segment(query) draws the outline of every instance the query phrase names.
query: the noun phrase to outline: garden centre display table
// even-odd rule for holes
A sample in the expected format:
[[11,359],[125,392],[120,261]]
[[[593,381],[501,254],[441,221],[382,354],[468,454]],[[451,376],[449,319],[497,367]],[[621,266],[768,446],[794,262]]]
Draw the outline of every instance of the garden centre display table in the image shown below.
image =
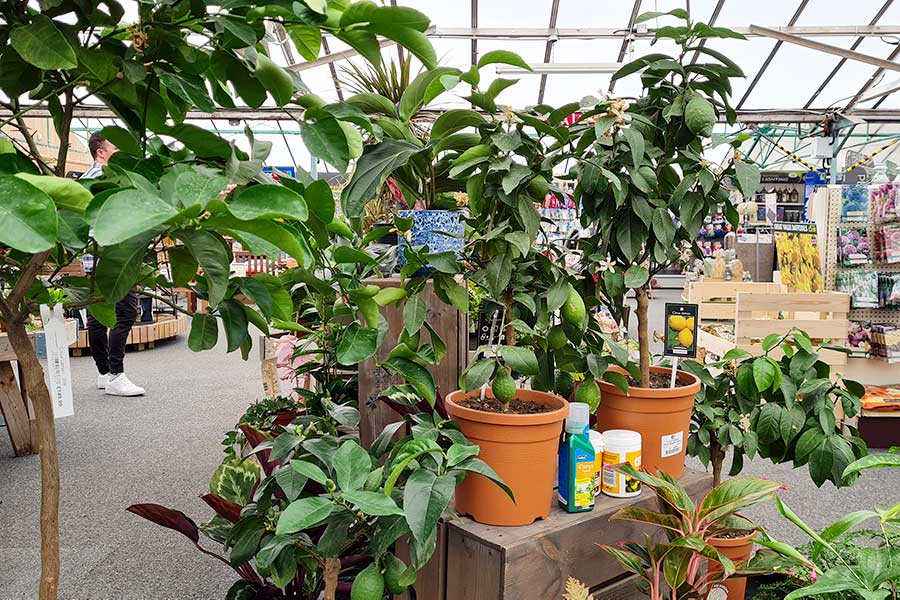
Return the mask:
[[[554,505],[549,517],[524,527],[499,527],[480,524],[464,517],[444,523],[438,539],[438,547],[432,560],[420,574],[416,587],[416,597],[421,600],[544,600],[562,598],[567,577],[575,577],[593,590],[595,600],[627,600],[643,598],[615,559],[596,545],[600,543],[613,545],[624,541],[640,541],[645,527],[629,521],[608,521],[622,507],[633,506],[656,509],[656,498],[646,489],[639,497],[623,499],[599,496],[593,512],[570,514]],[[712,475],[686,470],[680,482],[694,499],[699,498],[712,487]]]

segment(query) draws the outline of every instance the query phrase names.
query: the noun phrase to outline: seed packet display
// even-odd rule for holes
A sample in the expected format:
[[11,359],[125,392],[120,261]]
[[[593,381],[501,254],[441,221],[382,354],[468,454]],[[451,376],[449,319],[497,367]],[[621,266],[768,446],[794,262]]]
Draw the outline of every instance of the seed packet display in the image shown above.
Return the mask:
[[868,357],[870,353],[870,335],[871,323],[867,322],[853,321],[849,321],[848,346],[850,350],[850,356],[864,358]]
[[900,327],[888,324],[876,324],[872,326],[871,337],[871,355],[889,363],[900,363]]
[[900,274],[879,274],[878,285],[879,303],[882,308],[900,309]]
[[875,260],[882,263],[895,264],[900,263],[900,223],[892,223],[883,225],[875,229]]
[[878,272],[870,270],[855,270],[853,271],[842,271],[835,274],[835,287],[837,291],[844,292],[851,295],[851,308],[879,308],[878,289]]
[[841,221],[846,223],[855,222],[867,222],[869,217],[869,194],[868,187],[864,184],[843,185],[842,194]]
[[897,220],[900,216],[900,182],[891,181],[870,186],[869,190],[871,203],[872,216],[875,223],[882,223]]
[[870,263],[872,254],[866,227],[843,227],[838,230],[837,242],[838,248],[837,256],[838,258],[838,264],[842,266],[853,266]]

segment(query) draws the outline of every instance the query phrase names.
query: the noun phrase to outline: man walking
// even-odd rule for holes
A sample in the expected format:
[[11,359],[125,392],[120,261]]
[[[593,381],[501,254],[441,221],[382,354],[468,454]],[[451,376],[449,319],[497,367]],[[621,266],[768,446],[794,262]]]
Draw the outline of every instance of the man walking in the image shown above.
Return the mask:
[[[111,331],[88,312],[88,337],[92,355],[99,374],[97,382],[98,389],[104,389],[107,395],[124,396],[136,396],[145,394],[145,390],[131,382],[124,373],[124,358],[127,339],[138,315],[138,303],[135,293],[130,293],[116,304],[116,325]],[[103,173],[103,166],[108,164],[109,159],[117,150],[116,146],[107,140],[97,131],[90,136],[88,143],[89,150],[93,158],[93,164],[80,178],[91,179],[101,177]]]

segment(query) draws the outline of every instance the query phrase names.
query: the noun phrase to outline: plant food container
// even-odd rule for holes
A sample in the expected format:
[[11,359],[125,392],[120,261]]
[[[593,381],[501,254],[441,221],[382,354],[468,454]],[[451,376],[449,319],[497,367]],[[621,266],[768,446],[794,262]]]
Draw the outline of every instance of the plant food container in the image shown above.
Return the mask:
[[601,491],[601,478],[604,447],[603,435],[600,432],[593,430],[588,431],[590,441],[594,448],[595,454],[594,494],[596,496],[600,495]]
[[627,498],[636,496],[640,494],[640,482],[617,471],[615,467],[627,462],[636,469],[640,469],[642,464],[642,439],[640,433],[628,430],[608,430],[602,433],[603,439],[603,452],[601,486],[602,492],[609,496],[619,498]]

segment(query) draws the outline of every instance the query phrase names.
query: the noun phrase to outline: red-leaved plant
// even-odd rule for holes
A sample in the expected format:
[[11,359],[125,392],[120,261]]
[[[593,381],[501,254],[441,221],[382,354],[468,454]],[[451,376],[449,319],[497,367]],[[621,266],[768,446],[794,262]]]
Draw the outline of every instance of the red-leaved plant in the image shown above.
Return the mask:
[[[676,480],[662,471],[656,476],[637,470],[627,464],[617,469],[622,473],[638,480],[656,494],[659,507],[658,512],[639,507],[622,508],[610,520],[631,520],[659,528],[661,535],[645,535],[643,544],[630,542],[615,546],[599,545],[613,555],[628,572],[638,575],[641,586],[652,600],[680,600],[688,598],[705,598],[713,585],[735,575],[759,574],[766,571],[748,568],[745,563],[733,562],[719,552],[710,542],[733,531],[757,529],[756,525],[738,514],[740,510],[773,498],[785,486],[775,481],[745,477],[731,479],[715,487],[696,503]],[[704,569],[706,561],[718,562],[722,568]]]

